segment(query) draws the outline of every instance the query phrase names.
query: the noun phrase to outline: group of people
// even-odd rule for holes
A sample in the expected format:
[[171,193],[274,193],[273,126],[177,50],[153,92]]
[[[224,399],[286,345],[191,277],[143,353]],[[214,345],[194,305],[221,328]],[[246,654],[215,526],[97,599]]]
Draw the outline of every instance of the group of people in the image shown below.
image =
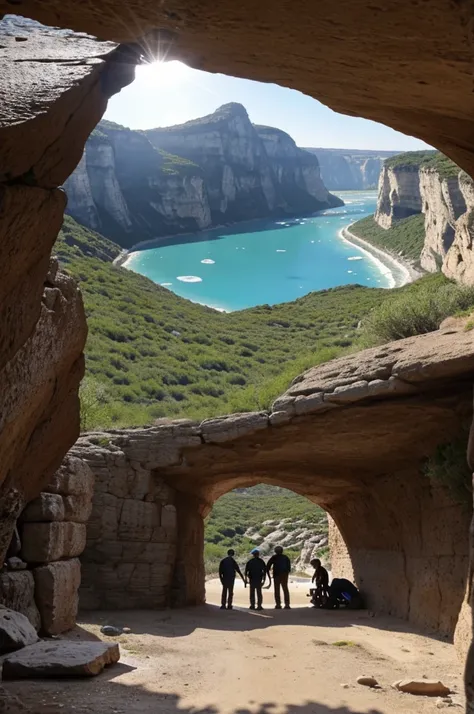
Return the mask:
[[[290,609],[290,597],[288,582],[291,569],[290,559],[284,554],[282,546],[277,546],[274,551],[274,555],[266,563],[260,556],[260,551],[256,548],[251,551],[252,558],[246,563],[243,575],[235,558],[235,551],[231,549],[227,551],[227,556],[220,562],[219,571],[219,576],[222,586],[221,609],[233,610],[233,599],[235,580],[237,574],[241,577],[245,586],[249,585],[250,599],[250,610],[263,610],[263,588],[268,577],[270,587],[273,578],[275,609],[282,609],[282,593],[284,609]],[[335,577],[329,585],[329,572],[323,567],[319,559],[314,559],[310,562],[315,571],[311,581],[314,587],[310,589],[310,597],[314,608],[337,608],[341,605],[355,609],[362,606],[362,600],[359,592],[355,585],[348,580]]]
[[219,567],[219,576],[222,586],[222,592],[221,609],[232,609],[234,588],[236,574],[241,577],[245,585],[249,584],[250,598],[250,609],[263,610],[263,588],[268,577],[270,586],[273,577],[274,589],[275,609],[282,609],[282,602],[281,595],[283,591],[284,609],[290,609],[290,597],[288,585],[288,581],[291,570],[291,563],[289,558],[284,554],[282,546],[277,546],[272,557],[266,563],[260,556],[260,551],[256,548],[251,551],[252,558],[246,564],[243,575],[234,557],[235,553],[232,549],[228,550],[227,557],[222,560]]

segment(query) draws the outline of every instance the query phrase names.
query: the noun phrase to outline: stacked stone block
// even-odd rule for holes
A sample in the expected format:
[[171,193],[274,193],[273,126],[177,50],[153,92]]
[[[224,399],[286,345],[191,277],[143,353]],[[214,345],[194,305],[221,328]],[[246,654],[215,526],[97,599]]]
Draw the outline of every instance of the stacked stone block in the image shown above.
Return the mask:
[[[177,521],[175,493],[153,470],[157,460],[157,440],[149,437],[142,440],[134,447],[127,443],[126,453],[105,436],[90,440],[84,439],[82,445],[76,445],[75,450],[91,469],[95,479],[95,490],[91,515],[87,525],[87,545],[82,557],[82,580],[80,594],[81,608],[88,609],[160,608],[169,605],[170,595],[176,557]],[[164,444],[158,444],[161,460],[175,459],[176,444],[170,439],[171,451]]]
[[18,525],[21,543],[20,555],[25,569],[17,571],[3,570],[0,574],[0,604],[19,611],[27,616],[35,627],[48,635],[60,634],[74,627],[78,608],[78,590],[81,578],[81,569],[78,557],[84,549],[86,542],[86,523],[91,513],[94,484],[93,475],[85,462],[73,457],[67,457],[49,484],[39,496],[28,504],[21,515]]

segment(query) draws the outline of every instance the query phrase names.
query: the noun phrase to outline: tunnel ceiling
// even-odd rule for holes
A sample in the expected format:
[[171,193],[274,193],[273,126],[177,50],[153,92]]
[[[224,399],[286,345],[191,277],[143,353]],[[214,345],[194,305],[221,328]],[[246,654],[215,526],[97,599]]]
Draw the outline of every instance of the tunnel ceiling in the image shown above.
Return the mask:
[[172,0],[163,4],[150,0],[103,0],[99,3],[80,3],[69,0],[1,0],[0,11],[7,13],[15,12],[45,23],[87,32],[106,40],[132,42],[145,38],[152,49],[205,71],[218,72],[291,87],[313,96],[337,111],[372,119],[417,136],[438,147],[469,172],[474,173],[474,134],[471,122],[474,114],[472,3],[453,0],[325,0],[281,0],[275,3],[257,3],[253,0],[217,3],[212,0]]

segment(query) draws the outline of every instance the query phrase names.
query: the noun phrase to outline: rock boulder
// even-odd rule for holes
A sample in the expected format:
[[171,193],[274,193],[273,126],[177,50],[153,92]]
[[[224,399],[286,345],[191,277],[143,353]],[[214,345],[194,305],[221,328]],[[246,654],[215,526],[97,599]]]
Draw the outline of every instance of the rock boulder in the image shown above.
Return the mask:
[[73,642],[64,640],[51,642],[40,642],[6,658],[3,664],[3,680],[25,679],[29,678],[88,677],[97,675],[107,666],[118,662],[120,658],[119,644],[96,642]]
[[3,607],[0,611],[0,654],[14,651],[35,643],[39,640],[35,629],[24,614]]

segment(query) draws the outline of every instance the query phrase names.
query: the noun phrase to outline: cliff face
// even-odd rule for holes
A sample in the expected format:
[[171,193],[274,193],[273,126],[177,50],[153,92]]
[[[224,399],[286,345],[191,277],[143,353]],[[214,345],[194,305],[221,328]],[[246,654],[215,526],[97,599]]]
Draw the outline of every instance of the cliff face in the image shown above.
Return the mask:
[[390,151],[379,151],[342,149],[308,148],[307,151],[317,156],[320,166],[321,176],[328,190],[357,190],[372,189],[377,187],[385,159],[397,153]]
[[474,258],[472,252],[471,226],[474,213],[474,190],[471,179],[449,160],[434,152],[411,152],[386,163],[381,174],[375,219],[382,228],[389,229],[398,220],[419,213],[424,213],[425,240],[420,257],[420,266],[431,273],[440,270],[448,277],[474,284]]
[[225,105],[209,116],[174,127],[143,132],[130,130],[107,121],[101,123],[88,141],[80,164],[64,186],[68,196],[68,212],[78,221],[128,247],[142,240],[184,232],[195,232],[219,224],[264,217],[308,213],[333,206],[342,205],[342,201],[329,193],[322,182],[317,158],[298,147],[289,135],[277,129],[252,126],[244,106],[238,104]]
[[228,104],[219,108],[214,114],[173,127],[149,130],[144,133],[156,147],[187,158],[202,168],[207,187],[213,223],[243,220],[271,215],[292,214],[300,212],[310,212],[342,204],[338,198],[329,194],[321,179],[317,159],[298,147],[289,135],[277,129],[252,125],[244,107],[239,104]]
[[421,212],[422,208],[422,201],[420,191],[420,183],[418,167],[394,167],[384,166],[379,181],[377,207],[375,215],[376,222],[384,229],[390,228],[396,220],[402,219]]
[[109,122],[102,122],[87,142],[86,149],[79,165],[64,185],[68,198],[67,211],[80,222],[113,238],[122,245],[127,247],[141,240],[160,235],[203,229],[209,226],[211,222],[207,193],[200,168],[176,157],[169,156],[154,148],[143,133],[129,130]]

